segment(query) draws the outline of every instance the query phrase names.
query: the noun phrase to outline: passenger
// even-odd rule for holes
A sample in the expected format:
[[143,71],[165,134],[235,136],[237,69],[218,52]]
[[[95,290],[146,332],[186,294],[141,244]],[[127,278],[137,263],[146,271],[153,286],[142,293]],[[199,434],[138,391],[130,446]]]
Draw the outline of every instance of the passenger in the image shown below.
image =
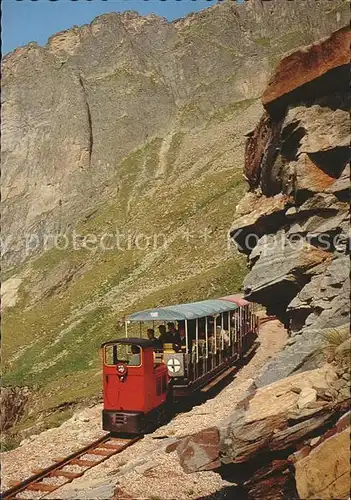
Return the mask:
[[221,348],[223,343],[224,348],[225,347],[227,347],[229,343],[229,337],[228,332],[223,329],[219,324],[216,328],[217,340],[217,347],[219,342],[219,347]]
[[158,329],[160,334],[159,339],[158,339],[162,346],[164,343],[168,343],[170,342],[168,332],[166,332],[166,327],[163,325],[159,325]]
[[214,318],[210,316],[208,319],[208,334],[209,336],[213,335],[214,331]]
[[135,345],[132,345],[131,347],[131,351],[132,353],[129,359],[129,366],[138,366],[141,364],[140,347]]
[[173,322],[168,322],[167,325],[169,330],[167,333],[169,334],[170,342],[179,346],[181,345],[181,339],[178,330],[176,330],[175,325]]
[[162,347],[162,345],[158,338],[155,337],[155,333],[154,329],[150,328],[151,329],[147,329],[147,335],[148,339],[152,341],[154,346],[154,349],[161,349]]

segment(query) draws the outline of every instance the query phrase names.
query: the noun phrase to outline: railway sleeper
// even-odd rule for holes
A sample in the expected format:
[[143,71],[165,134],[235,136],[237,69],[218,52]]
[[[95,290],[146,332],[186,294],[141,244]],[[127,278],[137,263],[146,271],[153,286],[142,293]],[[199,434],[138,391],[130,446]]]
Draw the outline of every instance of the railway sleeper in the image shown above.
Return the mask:
[[116,451],[112,451],[100,449],[92,449],[94,450],[89,450],[89,455],[110,456],[116,453],[114,452]]
[[21,483],[21,481],[14,480],[10,480],[8,483],[11,488],[14,487],[16,487],[20,485]]
[[66,465],[77,465],[83,467],[93,467],[98,464],[99,464],[101,460],[96,461],[90,460],[77,459],[73,459]]
[[32,471],[31,472],[36,475],[39,474],[40,474],[46,469],[40,468],[36,469],[32,469]]
[[52,485],[45,483],[39,482],[35,482],[26,486],[25,490],[38,491],[43,491],[50,492],[56,489],[57,489],[57,485]]
[[50,473],[51,478],[52,477],[64,477],[72,480],[82,476],[83,474],[83,472],[75,472],[77,473],[61,470],[56,470]]
[[121,444],[114,444],[107,443],[100,445],[99,448],[108,449],[114,450],[117,451],[121,450],[123,447]]

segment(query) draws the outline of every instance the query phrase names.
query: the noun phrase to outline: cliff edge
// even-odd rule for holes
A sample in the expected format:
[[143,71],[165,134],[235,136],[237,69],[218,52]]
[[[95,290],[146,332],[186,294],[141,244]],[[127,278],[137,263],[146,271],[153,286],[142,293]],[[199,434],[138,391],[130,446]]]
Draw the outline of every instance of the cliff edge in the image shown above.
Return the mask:
[[289,329],[290,339],[284,351],[268,365],[257,381],[257,385],[264,385],[300,370],[313,366],[316,359],[314,355],[326,331],[349,324],[349,212],[350,106],[348,89],[349,35],[347,30],[341,29],[325,39],[290,55],[282,60],[263,95],[264,113],[256,128],[247,136],[244,172],[249,184],[249,191],[239,204],[231,234],[239,249],[248,256],[250,271],[244,281],[244,292],[247,299],[266,305],[268,313],[277,315]]

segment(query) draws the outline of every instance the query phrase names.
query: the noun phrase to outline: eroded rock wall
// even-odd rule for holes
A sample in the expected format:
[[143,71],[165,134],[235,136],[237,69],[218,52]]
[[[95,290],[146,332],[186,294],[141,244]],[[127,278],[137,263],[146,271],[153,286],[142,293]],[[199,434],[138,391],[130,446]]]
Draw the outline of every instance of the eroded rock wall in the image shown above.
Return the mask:
[[320,368],[293,375],[287,378],[257,389],[253,388],[235,407],[230,417],[213,427],[205,429],[168,446],[166,452],[171,453],[176,450],[181,465],[187,473],[215,470],[232,484],[229,494],[231,498],[247,498],[251,500],[268,500],[320,498],[330,498],[347,499],[350,485],[348,472],[349,468],[349,428],[349,421],[350,383],[348,373],[329,365]]
[[25,387],[2,387],[0,394],[0,405],[1,409],[0,416],[0,431],[2,432],[10,428],[20,419],[23,414],[25,410],[30,397],[30,392],[29,388]]
[[270,362],[257,380],[257,385],[263,385],[287,376],[295,371],[313,366],[316,352],[322,341],[321,334],[329,330],[349,323],[349,211],[350,107],[348,87],[349,37],[347,29],[342,29],[317,43],[291,54],[281,61],[262,98],[265,109],[263,117],[247,139],[244,171],[249,184],[249,191],[237,208],[237,218],[231,230],[231,234],[239,249],[248,255],[250,271],[244,282],[245,297],[266,306],[268,313],[277,315],[288,328],[291,337],[287,346],[278,357]]
[[117,13],[99,16],[89,25],[73,28],[52,36],[45,47],[32,43],[4,57],[2,72],[2,220],[5,264],[12,265],[22,261],[33,250],[39,251],[45,235],[62,233],[94,208],[96,204],[116,195],[121,186],[119,177],[126,177],[128,172],[122,172],[121,161],[131,153],[156,138],[163,139],[178,132],[187,133],[206,121],[214,112],[235,102],[256,98],[261,95],[274,62],[281,53],[325,35],[343,24],[348,15],[345,2],[321,0],[316,14],[313,0],[307,0],[298,5],[287,1],[262,2],[257,0],[239,5],[232,1],[172,23],[153,15],[142,17],[135,12]]

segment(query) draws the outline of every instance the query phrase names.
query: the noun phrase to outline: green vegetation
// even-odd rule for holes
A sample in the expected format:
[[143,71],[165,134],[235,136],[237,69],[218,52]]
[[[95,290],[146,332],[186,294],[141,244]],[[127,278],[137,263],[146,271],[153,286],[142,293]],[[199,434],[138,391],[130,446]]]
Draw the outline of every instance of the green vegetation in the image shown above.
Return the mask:
[[232,115],[238,112],[242,112],[255,102],[256,102],[256,99],[244,99],[246,100],[236,101],[225,107],[218,109],[215,113],[211,115],[211,120],[220,121],[218,122],[225,120],[227,117]]
[[185,135],[186,135],[185,132],[177,132],[177,133],[173,135],[170,147],[167,153],[167,161],[169,165],[172,165],[175,161],[176,160],[180,150],[181,144],[184,139]]
[[255,38],[254,42],[259,45],[265,47],[269,47],[271,46],[271,42],[270,38],[266,37],[260,37],[256,39]]
[[[33,412],[16,425],[18,432],[33,425],[38,414],[42,415],[44,426],[57,425],[71,414],[72,409],[58,410],[68,404],[89,400],[101,393],[101,373],[99,346],[104,340],[124,335],[124,330],[117,327],[117,320],[136,310],[163,304],[189,301],[224,295],[240,290],[246,270],[245,259],[236,255],[233,250],[228,248],[227,232],[232,222],[236,205],[245,190],[242,176],[235,164],[213,169],[213,162],[220,160],[222,152],[214,149],[198,167],[196,158],[182,166],[178,159],[182,151],[185,133],[179,131],[174,134],[166,156],[167,167],[164,178],[159,179],[161,139],[156,137],[142,148],[133,152],[119,164],[112,182],[119,186],[117,195],[96,207],[94,213],[80,221],[75,229],[80,236],[79,242],[90,234],[97,235],[98,241],[104,233],[122,232],[129,237],[122,240],[122,247],[103,251],[99,246],[93,251],[86,248],[50,249],[31,261],[21,286],[18,303],[3,314],[3,383],[7,385],[28,385],[36,395],[32,408]],[[150,236],[150,245],[139,249],[135,238],[139,233]],[[197,168],[191,182],[181,180],[189,168]],[[242,104],[231,109],[232,114],[242,109]]]
[[350,329],[348,324],[339,327],[330,329],[325,332],[322,336],[323,340],[323,349],[329,361],[330,360],[334,360],[338,364],[346,367],[344,368],[349,368],[349,364],[351,357],[351,352]]
[[1,443],[1,447],[0,449],[2,453],[5,452],[10,451],[15,448],[19,446],[20,442],[20,439],[16,433],[16,432],[12,431],[12,432],[7,434],[4,436],[2,436]]

